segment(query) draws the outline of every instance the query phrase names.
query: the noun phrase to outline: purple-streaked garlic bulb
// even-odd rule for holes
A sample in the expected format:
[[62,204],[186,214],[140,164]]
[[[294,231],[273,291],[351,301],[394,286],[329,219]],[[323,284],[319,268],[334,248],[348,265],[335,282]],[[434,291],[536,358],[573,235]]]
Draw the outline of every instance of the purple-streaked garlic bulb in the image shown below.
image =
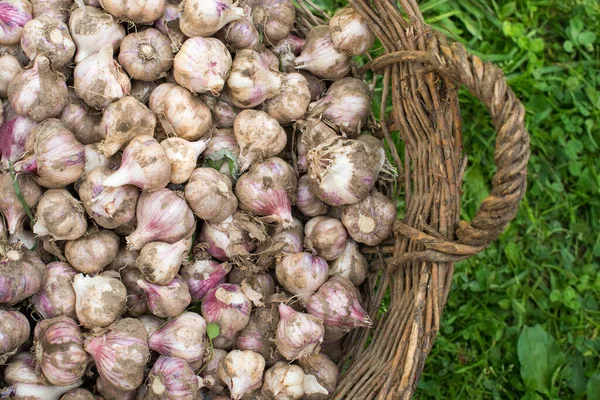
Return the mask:
[[230,391],[232,400],[240,400],[247,393],[259,388],[262,384],[263,373],[265,366],[265,360],[261,355],[251,351],[247,351],[233,350],[224,358],[219,368],[218,373],[219,378],[227,385]]
[[118,274],[113,271],[109,271],[97,276],[86,276],[82,274],[76,275],[73,280],[73,285],[76,295],[76,312],[77,318],[82,325],[89,329],[108,326],[117,320],[126,307],[127,292],[125,287],[118,277]]
[[29,209],[33,209],[37,204],[42,192],[40,187],[31,176],[23,175],[18,175],[14,178],[8,173],[0,175],[0,213],[6,220],[8,231],[12,234],[16,234],[22,231],[27,214],[20,199],[15,190],[15,180],[20,190],[20,194],[22,198],[27,205]]
[[70,103],[61,111],[60,119],[67,129],[72,132],[78,142],[85,145],[90,144],[94,144],[105,139],[105,133],[101,128],[100,124],[102,115],[88,106],[76,95],[74,91],[70,90]]
[[142,273],[145,279],[152,283],[159,285],[166,285],[174,279],[178,272],[189,247],[190,239],[183,239],[172,244],[163,242],[151,242],[147,244],[141,249],[140,254],[136,261],[136,266]]
[[167,71],[171,69],[173,65],[173,58],[171,50],[171,40],[155,28],[149,28],[139,32],[131,33],[124,38],[121,43],[118,59],[119,64],[123,66],[128,75],[134,79],[145,81],[154,81],[162,77],[166,76]]
[[14,247],[8,247],[0,243],[0,287],[2,287],[2,291],[0,291],[0,304],[13,305],[40,291],[45,281],[47,272],[44,264],[34,252],[20,248]]
[[317,77],[330,80],[337,80],[342,78],[350,72],[350,64],[351,58],[349,54],[335,48],[332,39],[330,27],[326,25],[319,25],[311,29],[306,38],[306,41],[301,54],[295,60],[295,66],[299,69],[304,69],[310,72]]
[[232,59],[230,53],[222,42],[214,38],[193,37],[193,38],[186,40],[174,59],[174,76],[177,83],[195,93],[205,93],[209,92],[216,96],[220,94],[232,65]]
[[139,279],[142,279],[142,273],[136,269],[124,269],[120,271],[121,280],[125,287],[127,292],[127,315],[134,317],[137,317],[145,314],[149,312],[148,305],[145,292],[139,287],[137,283]]
[[144,398],[152,398],[185,399],[193,400],[197,398],[199,390],[199,378],[187,362],[181,358],[160,356],[154,363],[148,375],[147,388],[147,392]]
[[266,221],[275,222],[286,228],[290,227],[294,221],[291,212],[291,206],[295,198],[297,179],[292,167],[280,158],[272,157],[264,161],[253,164],[248,172],[242,175],[236,184],[235,191],[241,209],[250,212],[255,215],[266,217]]
[[248,325],[241,330],[237,336],[236,341],[236,348],[240,350],[249,350],[262,355],[268,364],[272,364],[276,352],[275,337],[275,333],[279,319],[277,308],[274,306],[272,307],[265,307],[257,308],[251,315]]
[[146,332],[142,323],[132,318],[125,318],[114,323],[104,330],[86,335],[85,344],[85,350],[94,358],[99,375],[109,384],[121,390],[133,390],[140,386],[144,378],[144,370],[150,357]]
[[342,207],[342,222],[350,235],[355,241],[366,244],[370,246],[376,246],[391,235],[393,225],[396,219],[397,212],[395,204],[387,197],[375,190],[358,203]]
[[[17,399],[43,399],[56,400],[60,399],[62,395],[82,385],[83,381],[78,381],[73,384],[66,386],[55,386],[44,383],[41,378],[37,377],[33,360],[27,361],[27,366],[22,362],[17,371],[13,371],[20,374],[16,381],[2,391],[2,396]],[[34,376],[37,378],[35,381]]]
[[115,187],[108,187],[103,183],[115,172],[107,167],[98,167],[86,174],[83,180],[79,185],[79,196],[88,215],[99,225],[108,229],[112,229],[125,224],[134,220],[136,207],[139,195],[139,189],[132,185],[126,185]]
[[189,37],[208,37],[213,35],[228,23],[235,21],[245,16],[244,8],[235,6],[238,4],[230,0],[186,0],[182,6],[182,13],[179,24],[182,32]]
[[329,208],[327,205],[314,195],[310,188],[310,179],[308,175],[302,175],[298,180],[298,184],[296,200],[296,205],[301,212],[305,215],[311,217],[321,216],[326,214]]
[[71,61],[75,53],[76,48],[67,26],[64,22],[47,15],[41,15],[29,21],[24,27],[21,39],[21,46],[27,57],[33,60],[38,56],[43,56],[48,57],[53,68],[58,69]]
[[[107,382],[102,376],[98,376],[96,380],[95,390],[106,400],[135,400],[137,397],[137,390],[125,390],[117,388]],[[142,384],[139,388],[143,388]]]
[[252,304],[242,291],[240,285],[227,284],[223,284],[210,290],[205,296],[202,302],[201,311],[202,315],[208,323],[215,323],[219,325],[220,329],[219,338],[230,339],[247,325],[249,321]]
[[[240,109],[232,104],[228,96],[225,96],[226,92],[224,92],[218,98],[210,95],[201,95],[202,99],[211,111],[213,119],[218,128],[232,128],[236,117],[240,110]],[[221,134],[228,131],[218,130],[213,133],[213,139]],[[227,102],[225,99],[227,97]]]
[[[220,366],[228,353],[226,350],[216,349],[212,349],[212,356],[199,373],[199,374],[202,379],[203,385],[213,393],[223,393],[225,388],[225,383],[219,378],[218,373]],[[213,397],[214,400],[217,397]]]
[[187,38],[181,30],[179,23],[181,18],[182,12],[176,4],[166,4],[164,11],[161,17],[155,21],[153,27],[169,38],[171,42],[172,53],[176,54],[179,50],[184,42]]
[[43,379],[50,384],[58,386],[66,386],[74,384],[80,381],[84,374],[87,366],[87,354],[83,347],[83,336],[79,327],[73,319],[65,316],[60,316],[55,318],[42,320],[36,326],[34,333],[34,346],[37,365]]
[[329,398],[336,388],[339,374],[339,370],[337,366],[329,357],[322,353],[312,354],[298,360],[298,364],[303,370],[305,375],[304,382],[304,395],[307,400],[324,400]]
[[305,226],[305,246],[308,250],[313,252],[328,261],[332,261],[341,255],[345,248],[348,240],[348,233],[341,222],[337,219],[325,216],[318,216],[309,220]]
[[184,264],[180,271],[181,277],[185,280],[188,285],[190,294],[193,302],[201,301],[208,291],[225,282],[225,277],[231,270],[231,265],[227,262],[221,263],[210,258],[205,260],[199,260]]
[[[218,38],[225,43],[229,50],[234,51],[239,51],[245,49],[257,50],[261,43],[261,37],[259,32],[254,25],[250,17],[246,17],[229,23],[222,28],[217,34]],[[247,12],[248,16],[250,12],[249,9]]]
[[8,54],[0,56],[0,99],[7,99],[7,94],[8,86],[13,79],[21,72],[24,70],[20,63],[15,56]]
[[51,236],[56,240],[75,240],[83,236],[87,229],[87,221],[85,216],[85,212],[80,202],[76,199],[65,189],[50,189],[42,194],[39,201],[36,214],[37,220],[33,227],[33,232],[39,236]]
[[113,231],[102,229],[91,229],[82,237],[78,239],[67,241],[65,248],[65,257],[72,267],[81,272],[87,274],[95,274],[101,271],[116,258],[119,247],[119,237]]
[[26,317],[20,311],[0,308],[0,361],[3,365],[7,358],[16,352],[18,348],[28,340],[30,335],[30,324]]
[[46,265],[47,273],[47,277],[40,291],[32,297],[32,302],[36,310],[43,318],[48,319],[60,316],[66,316],[73,319],[77,318],[75,310],[76,298],[75,292],[72,284],[72,280],[79,272],[64,262],[54,262]]
[[268,398],[277,399],[285,399],[294,400],[302,398],[304,394],[304,373],[301,367],[283,361],[279,361],[265,372],[263,387],[261,388],[262,394]]
[[349,239],[341,255],[329,263],[330,266],[329,271],[330,276],[341,276],[349,279],[355,286],[359,286],[366,279],[368,272],[368,264],[366,259],[362,253],[361,253],[357,244],[354,240]]
[[323,324],[318,318],[311,315],[295,311],[294,309],[281,303],[279,306],[279,315],[280,317],[276,333],[275,342],[280,353],[288,360],[296,360],[312,354],[318,353],[324,336],[324,328]]
[[[36,374],[35,358],[31,351],[25,351],[16,354],[10,358],[10,362],[8,363],[2,362],[6,365],[4,371],[4,382],[8,385],[13,385],[17,383],[36,384],[40,384],[40,377]],[[27,323],[28,336],[29,336],[29,323]],[[0,311],[1,314],[6,311]],[[28,320],[23,316],[24,320]]]
[[284,254],[277,262],[275,270],[278,282],[289,292],[300,297],[301,301],[306,304],[311,295],[317,291],[323,283],[327,281],[329,271],[327,262],[322,258],[305,252],[293,254]]
[[190,142],[184,139],[177,137],[171,137],[164,140],[160,143],[163,147],[170,162],[171,170],[170,182],[174,184],[184,184],[190,177],[197,165],[198,158],[206,148],[207,140],[201,140],[194,142]]
[[311,95],[309,85],[306,79],[300,73],[289,73],[284,75],[284,79],[282,85],[281,92],[275,96],[267,100],[263,104],[263,110],[273,117],[282,125],[287,125],[303,117],[307,110],[311,101]]
[[234,213],[238,206],[238,199],[233,193],[231,180],[224,174],[212,168],[197,168],[191,174],[188,182],[185,188],[185,198],[193,212],[200,218],[209,222],[217,223],[221,222]]
[[202,361],[205,356],[205,339],[207,325],[205,320],[198,314],[191,312],[185,312],[170,320],[153,333],[149,338],[148,344],[151,350],[155,351],[164,356],[177,357],[182,359],[191,364]]
[[135,231],[127,237],[127,244],[135,249],[139,250],[146,244],[153,241],[160,241],[170,243],[174,243],[182,239],[191,237],[195,230],[196,224],[192,210],[188,206],[185,200],[176,193],[168,189],[162,189],[155,192],[146,192],[142,193],[138,201],[136,216],[137,218],[137,227]]
[[367,53],[373,45],[375,41],[375,36],[365,20],[359,13],[350,7],[338,9],[329,22],[332,42],[337,49],[347,52],[355,56]]
[[133,24],[146,25],[150,25],[162,15],[166,4],[166,0],[137,0],[133,1],[111,0],[99,0],[100,5],[109,13],[119,20],[127,21]]
[[139,287],[143,289],[146,295],[149,310],[154,315],[160,318],[174,317],[182,313],[191,303],[191,296],[188,289],[187,283],[177,274],[167,285],[159,285],[151,283],[144,279],[139,279],[137,283]]
[[28,118],[20,115],[11,107],[9,101],[3,102],[3,114],[4,122],[0,127],[0,151],[1,155],[0,164],[6,166],[9,162],[14,163],[20,160],[26,151],[26,144],[33,128],[38,124]]
[[2,21],[2,28],[0,34],[0,45],[12,45],[19,44],[23,31],[24,25],[33,18],[32,14],[33,10],[30,1],[26,0],[6,0],[1,3],[0,10],[0,18]]
[[[161,319],[152,315],[145,314],[136,318],[143,324],[149,338],[164,325],[164,321]],[[150,343],[150,338],[149,341]]]
[[247,255],[257,247],[255,243],[251,238],[248,228],[250,225],[254,229],[260,229],[240,211],[236,211],[220,223],[213,223],[207,222],[202,225],[202,229],[199,236],[200,242],[206,244],[206,251],[213,257],[218,260],[225,261],[231,258],[242,257]]
[[273,44],[287,37],[292,29],[296,18],[295,8],[293,2],[289,0],[259,0],[250,2],[252,9],[253,23],[258,26],[265,37],[265,43]]
[[118,49],[121,42],[125,36],[125,29],[123,25],[119,23],[117,19],[103,10],[96,7],[88,6],[81,8],[77,8],[72,11],[69,18],[69,29],[72,36],[73,40],[77,46],[77,51],[75,57],[75,63],[79,63],[91,55],[98,52],[107,44],[113,47],[114,50]]

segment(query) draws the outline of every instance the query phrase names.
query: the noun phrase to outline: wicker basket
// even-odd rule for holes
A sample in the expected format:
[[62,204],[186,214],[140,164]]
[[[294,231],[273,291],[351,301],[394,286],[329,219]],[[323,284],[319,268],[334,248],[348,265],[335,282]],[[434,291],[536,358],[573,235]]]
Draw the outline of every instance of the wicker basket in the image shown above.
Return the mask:
[[[375,254],[372,272],[361,288],[363,299],[373,321],[373,329],[356,329],[344,339],[344,355],[338,364],[345,367],[333,399],[409,399],[415,391],[427,357],[439,329],[441,316],[449,294],[455,262],[465,259],[483,250],[498,237],[515,215],[526,188],[527,165],[529,156],[529,137],[524,127],[525,109],[507,84],[502,71],[494,65],[482,62],[478,57],[469,55],[460,43],[448,43],[445,36],[426,25],[415,0],[397,0],[402,9],[387,0],[349,0],[350,5],[366,19],[385,49],[385,54],[354,73],[359,75],[369,69],[383,77],[383,92],[379,130],[387,141],[398,171],[405,198],[405,217],[394,224],[394,238],[386,245],[364,250]],[[470,223],[459,219],[460,211],[461,183],[467,164],[467,158],[462,149],[462,124],[458,100],[458,88],[462,84],[488,107],[497,135],[494,157],[497,168],[489,197],[484,200]],[[298,6],[298,29],[304,31],[315,25],[326,23],[328,17],[308,0],[302,0]],[[390,131],[398,131],[405,146],[403,157],[399,156],[391,138]],[[388,288],[390,293],[389,311],[380,316],[378,311]],[[384,114],[390,95],[393,108],[391,115]]]

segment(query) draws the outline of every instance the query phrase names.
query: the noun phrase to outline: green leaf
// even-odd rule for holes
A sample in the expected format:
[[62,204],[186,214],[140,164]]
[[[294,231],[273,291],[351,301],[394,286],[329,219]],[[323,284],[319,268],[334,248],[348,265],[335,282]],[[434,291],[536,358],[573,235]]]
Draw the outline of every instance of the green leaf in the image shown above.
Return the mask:
[[527,388],[550,396],[553,374],[565,363],[565,356],[560,347],[552,336],[546,332],[542,326],[537,325],[533,327],[524,326],[518,340],[518,356],[521,366],[520,370],[522,378]]
[[570,33],[574,38],[577,37],[584,27],[584,23],[581,19],[577,18],[574,18],[570,20]]
[[591,377],[590,378],[587,385],[587,400],[600,400],[600,374],[596,374]]
[[563,43],[563,47],[565,51],[569,53],[573,52],[574,48],[574,47],[573,43],[569,40],[567,40]]
[[529,50],[535,53],[539,53],[543,51],[545,47],[545,44],[542,38],[536,38],[532,40],[531,41],[529,45]]
[[595,42],[596,38],[596,34],[593,32],[587,31],[585,31],[580,33],[577,37],[579,39],[577,39],[580,44],[584,46],[593,44]]
[[207,324],[207,335],[208,337],[211,341],[217,337],[220,333],[220,328],[218,324],[214,323],[211,323]]

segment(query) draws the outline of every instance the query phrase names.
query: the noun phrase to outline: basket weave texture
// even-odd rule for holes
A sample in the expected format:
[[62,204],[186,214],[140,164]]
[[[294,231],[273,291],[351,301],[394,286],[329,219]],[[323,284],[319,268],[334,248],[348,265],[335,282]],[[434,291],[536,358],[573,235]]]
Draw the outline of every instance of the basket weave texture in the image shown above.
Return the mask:
[[[379,129],[387,141],[399,175],[398,182],[403,189],[405,208],[404,218],[396,221],[389,244],[366,250],[374,255],[371,274],[360,290],[374,328],[354,330],[343,342],[344,355],[338,364],[347,366],[332,399],[410,399],[415,390],[428,355],[440,326],[440,320],[450,289],[455,262],[465,259],[483,250],[498,237],[517,212],[518,204],[526,190],[527,165],[529,157],[529,137],[524,126],[525,109],[508,86],[502,70],[469,54],[461,44],[448,42],[444,35],[433,30],[426,24],[415,0],[398,0],[398,4],[385,0],[349,0],[349,4],[365,18],[383,46],[386,54],[370,62],[354,74],[370,69],[384,82]],[[497,135],[494,156],[497,169],[493,178],[491,193],[482,203],[470,223],[460,219],[461,184],[468,161],[462,147],[462,122],[458,99],[461,84],[487,106]],[[298,25],[301,31],[326,22],[327,16],[308,0],[302,0],[298,7]],[[397,153],[391,137],[391,131],[398,131],[404,144],[403,157]],[[388,312],[378,313],[387,290],[390,294]],[[386,116],[387,101],[392,103],[392,112]]]

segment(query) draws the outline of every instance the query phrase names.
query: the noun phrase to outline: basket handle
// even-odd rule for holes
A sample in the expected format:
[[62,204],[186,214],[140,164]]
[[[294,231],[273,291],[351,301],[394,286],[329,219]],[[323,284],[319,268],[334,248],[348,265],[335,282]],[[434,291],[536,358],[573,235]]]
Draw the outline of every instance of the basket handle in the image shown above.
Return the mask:
[[424,246],[426,250],[399,254],[395,259],[395,266],[415,260],[437,262],[453,262],[465,259],[481,251],[497,238],[516,214],[519,202],[525,194],[527,182],[527,166],[530,154],[529,137],[524,125],[525,108],[508,85],[502,70],[491,63],[484,63],[479,57],[470,55],[461,43],[444,44],[437,41],[432,41],[427,51],[410,51],[391,53],[373,61],[371,66],[373,70],[378,70],[390,64],[401,61],[419,61],[429,63],[437,73],[465,86],[474,95],[487,106],[497,133],[494,156],[497,169],[492,181],[492,189],[490,195],[483,201],[471,222],[461,220],[456,230],[456,241],[451,241],[428,229],[428,234],[397,220],[394,226],[395,237],[406,237]]

